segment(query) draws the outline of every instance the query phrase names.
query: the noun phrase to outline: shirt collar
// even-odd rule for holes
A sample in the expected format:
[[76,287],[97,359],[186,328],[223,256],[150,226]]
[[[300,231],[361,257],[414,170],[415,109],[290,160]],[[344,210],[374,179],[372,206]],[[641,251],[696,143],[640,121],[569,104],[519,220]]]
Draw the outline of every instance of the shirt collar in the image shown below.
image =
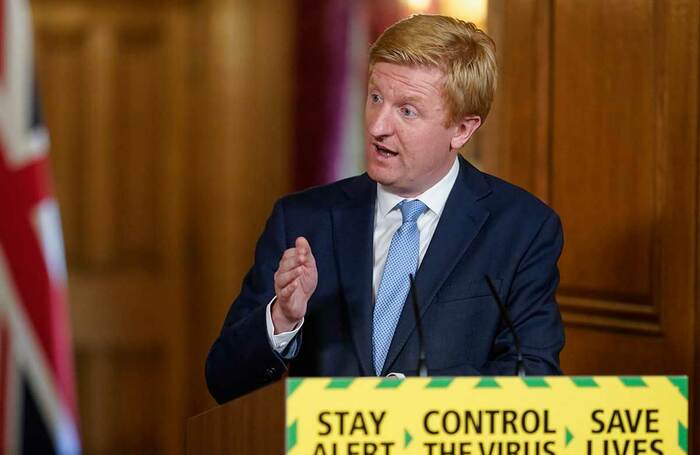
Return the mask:
[[[431,211],[440,216],[443,210],[450,192],[457,178],[459,171],[459,160],[455,158],[452,166],[446,175],[438,182],[423,193],[413,199],[420,199]],[[382,184],[377,184],[377,203],[378,213],[380,217],[384,217],[401,202],[404,198],[389,192]]]

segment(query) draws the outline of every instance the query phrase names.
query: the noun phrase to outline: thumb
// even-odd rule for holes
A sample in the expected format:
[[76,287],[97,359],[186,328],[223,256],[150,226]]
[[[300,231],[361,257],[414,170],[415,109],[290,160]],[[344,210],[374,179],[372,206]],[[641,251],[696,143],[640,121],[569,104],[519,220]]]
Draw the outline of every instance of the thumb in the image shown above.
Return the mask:
[[311,252],[311,248],[307,240],[303,237],[298,237],[295,242],[295,246],[298,251],[301,252],[309,253]]

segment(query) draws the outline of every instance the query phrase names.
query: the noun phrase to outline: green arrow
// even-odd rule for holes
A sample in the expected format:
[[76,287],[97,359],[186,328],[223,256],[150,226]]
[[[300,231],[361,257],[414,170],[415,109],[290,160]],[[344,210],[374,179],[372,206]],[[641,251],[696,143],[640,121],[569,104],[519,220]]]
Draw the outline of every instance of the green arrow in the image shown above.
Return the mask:
[[573,435],[568,428],[569,427],[565,427],[565,447],[569,447],[568,446],[573,439],[574,437]]
[[410,433],[406,430],[404,430],[404,448],[408,447],[412,440],[413,439]]

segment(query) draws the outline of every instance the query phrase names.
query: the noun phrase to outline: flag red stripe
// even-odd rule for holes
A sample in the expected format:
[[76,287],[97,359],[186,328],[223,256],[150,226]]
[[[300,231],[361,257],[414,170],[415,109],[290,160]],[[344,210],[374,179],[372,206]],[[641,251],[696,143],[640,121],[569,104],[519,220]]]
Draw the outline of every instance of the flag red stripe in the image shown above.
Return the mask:
[[51,282],[39,240],[31,221],[32,209],[41,201],[50,196],[47,163],[45,159],[38,160],[20,169],[11,171],[3,158],[5,154],[0,143],[0,205],[6,215],[0,218],[0,245],[7,259],[10,277],[14,283],[20,300],[31,323],[34,333],[55,376],[59,395],[75,415],[75,399],[73,389],[73,371],[69,346],[67,310],[60,285]]

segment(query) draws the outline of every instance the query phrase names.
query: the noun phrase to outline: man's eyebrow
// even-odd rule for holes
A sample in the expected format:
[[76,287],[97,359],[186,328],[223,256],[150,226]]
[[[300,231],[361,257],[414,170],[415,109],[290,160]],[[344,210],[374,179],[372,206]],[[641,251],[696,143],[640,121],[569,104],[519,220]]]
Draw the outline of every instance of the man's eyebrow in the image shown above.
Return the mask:
[[423,98],[418,96],[412,95],[407,95],[403,97],[402,98],[402,102],[412,104],[422,105],[424,102]]

